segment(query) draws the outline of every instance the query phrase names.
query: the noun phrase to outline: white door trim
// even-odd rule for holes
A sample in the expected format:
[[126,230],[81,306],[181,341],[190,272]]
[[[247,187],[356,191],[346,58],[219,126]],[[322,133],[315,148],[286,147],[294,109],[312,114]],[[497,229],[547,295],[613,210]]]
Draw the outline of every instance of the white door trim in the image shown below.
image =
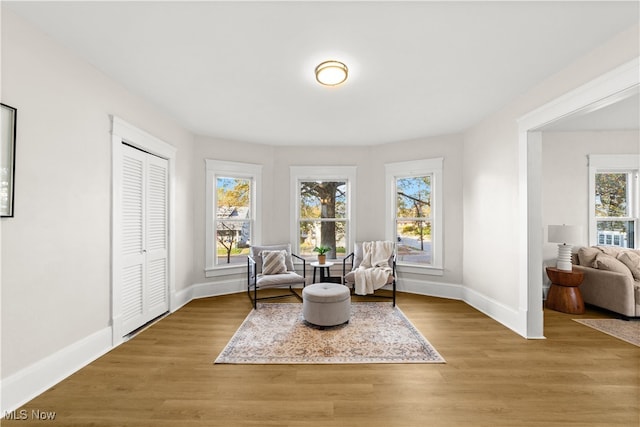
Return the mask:
[[119,172],[122,165],[122,144],[124,143],[168,160],[168,171],[169,177],[168,194],[168,288],[169,308],[174,307],[175,289],[175,186],[175,160],[177,149],[169,144],[130,124],[116,116],[112,116],[112,213],[111,236],[111,253],[112,323],[112,335],[113,347],[123,342],[122,313],[121,296],[122,298],[121,273],[122,261],[118,248],[121,248],[120,231],[122,227],[120,193],[121,185]]
[[544,105],[530,112],[518,119],[519,137],[518,141],[519,151],[519,203],[520,209],[519,234],[522,238],[519,243],[519,268],[520,276],[518,281],[520,321],[518,327],[518,332],[528,338],[544,338],[543,331],[542,283],[543,275],[542,255],[543,241],[541,178],[541,139],[538,130],[546,125],[574,114],[590,112],[614,103],[638,92],[640,84],[640,57],[639,57]]

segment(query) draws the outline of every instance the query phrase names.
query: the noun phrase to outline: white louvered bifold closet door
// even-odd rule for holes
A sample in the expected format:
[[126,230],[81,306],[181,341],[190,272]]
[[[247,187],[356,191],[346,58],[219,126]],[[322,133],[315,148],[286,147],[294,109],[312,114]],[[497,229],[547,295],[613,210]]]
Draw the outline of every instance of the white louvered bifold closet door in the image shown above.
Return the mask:
[[166,160],[123,144],[122,177],[122,266],[122,307],[123,333],[127,334],[155,318],[168,311],[168,229],[168,164]]

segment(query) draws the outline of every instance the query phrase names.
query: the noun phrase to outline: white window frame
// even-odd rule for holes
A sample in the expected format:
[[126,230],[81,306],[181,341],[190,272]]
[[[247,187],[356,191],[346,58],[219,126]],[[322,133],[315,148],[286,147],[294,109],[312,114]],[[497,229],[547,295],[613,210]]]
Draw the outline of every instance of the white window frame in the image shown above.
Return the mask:
[[640,155],[636,154],[628,154],[596,155],[592,154],[588,155],[589,171],[588,183],[589,191],[588,203],[589,215],[589,228],[588,232],[589,240],[589,244],[592,246],[598,245],[597,232],[597,218],[595,212],[595,178],[597,173],[633,173],[634,178],[629,186],[627,200],[631,201],[629,208],[629,212],[630,216],[622,219],[635,222],[634,228],[635,234],[634,245],[636,249],[640,248],[640,235],[638,234],[640,223],[640,185],[638,176],[640,171]]
[[395,241],[396,237],[396,180],[400,178],[418,177],[428,175],[432,175],[432,205],[431,209],[432,223],[432,263],[428,265],[410,264],[398,261],[397,265],[400,271],[422,274],[437,275],[443,275],[443,217],[442,213],[443,201],[443,169],[444,157],[389,163],[385,164],[386,221],[385,234],[385,239]]
[[216,183],[217,177],[243,178],[252,180],[251,205],[250,209],[251,233],[251,241],[253,245],[259,244],[262,236],[261,215],[262,203],[261,199],[262,171],[262,165],[209,159],[205,159],[206,171],[206,233],[205,256],[205,277],[213,277],[223,275],[240,273],[246,271],[246,265],[216,265],[215,225],[216,212],[214,208],[216,204]]
[[347,192],[347,202],[346,216],[344,219],[346,223],[346,235],[345,242],[347,246],[345,249],[346,254],[352,253],[354,246],[355,226],[356,208],[355,204],[356,178],[357,166],[290,166],[290,191],[291,220],[290,239],[293,253],[300,253],[299,234],[300,210],[300,199],[299,194],[301,181],[342,181],[346,182]]

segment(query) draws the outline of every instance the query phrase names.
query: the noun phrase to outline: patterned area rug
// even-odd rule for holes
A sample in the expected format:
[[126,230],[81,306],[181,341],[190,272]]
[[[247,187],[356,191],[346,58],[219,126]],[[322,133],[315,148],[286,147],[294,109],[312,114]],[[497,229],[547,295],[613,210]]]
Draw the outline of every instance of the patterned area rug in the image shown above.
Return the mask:
[[640,321],[632,320],[608,319],[572,319],[575,321],[582,324],[637,346],[640,347]]
[[388,303],[353,303],[351,317],[348,324],[322,329],[307,324],[302,317],[302,303],[280,304],[259,304],[258,310],[252,310],[215,362],[219,364],[312,364],[403,363],[447,363],[402,313],[400,309]]

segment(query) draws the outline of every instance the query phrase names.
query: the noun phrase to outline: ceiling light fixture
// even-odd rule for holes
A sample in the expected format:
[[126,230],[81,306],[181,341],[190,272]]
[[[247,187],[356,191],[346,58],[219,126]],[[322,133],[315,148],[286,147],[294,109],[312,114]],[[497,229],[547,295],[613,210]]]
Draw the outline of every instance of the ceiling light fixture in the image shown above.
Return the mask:
[[315,70],[316,79],[320,84],[328,86],[335,86],[341,84],[347,79],[348,73],[348,68],[344,63],[333,60],[329,60],[318,65]]

